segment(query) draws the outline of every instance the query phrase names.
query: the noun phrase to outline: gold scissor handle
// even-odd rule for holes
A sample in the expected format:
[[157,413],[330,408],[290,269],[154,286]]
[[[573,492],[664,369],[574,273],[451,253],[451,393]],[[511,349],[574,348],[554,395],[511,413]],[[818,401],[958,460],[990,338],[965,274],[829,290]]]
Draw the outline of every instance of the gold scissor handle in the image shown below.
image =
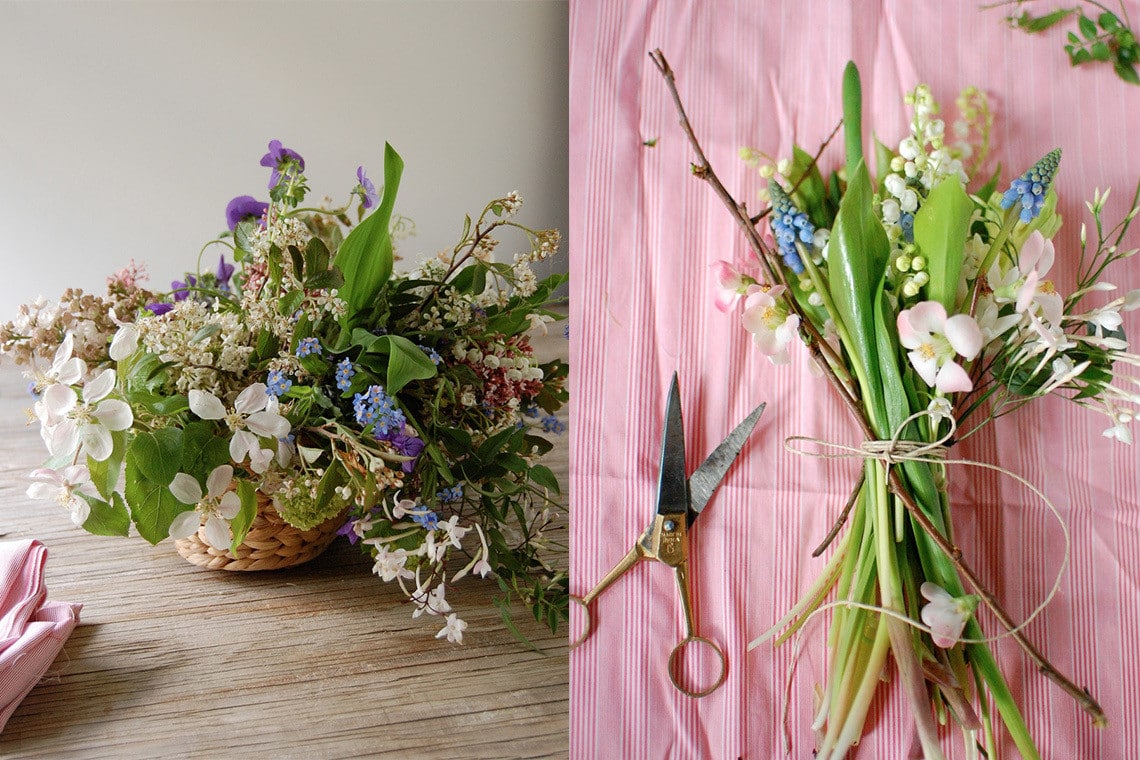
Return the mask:
[[[696,635],[695,630],[695,621],[689,588],[687,570],[687,561],[680,561],[674,568],[684,614],[686,635],[684,639],[673,648],[669,658],[669,675],[674,686],[682,693],[695,699],[709,695],[723,684],[727,676],[727,657],[721,648],[709,639]],[[682,651],[691,643],[711,650],[716,654],[719,661],[719,674],[715,682],[704,689],[692,690],[682,684],[679,676],[680,666],[679,657]]]
[[570,595],[570,601],[579,605],[585,616],[585,625],[579,636],[570,642],[569,649],[573,650],[580,645],[592,634],[593,622],[589,606],[597,597],[646,555],[639,542],[614,566],[592,590],[582,597]]

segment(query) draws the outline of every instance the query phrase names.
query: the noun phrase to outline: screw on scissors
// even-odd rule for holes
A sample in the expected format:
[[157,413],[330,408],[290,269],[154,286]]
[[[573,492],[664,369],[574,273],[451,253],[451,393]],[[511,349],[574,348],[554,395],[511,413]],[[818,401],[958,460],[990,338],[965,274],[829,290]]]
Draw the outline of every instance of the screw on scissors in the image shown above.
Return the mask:
[[[688,529],[706,506],[756,425],[766,405],[761,404],[747,416],[688,478],[685,474],[685,447],[678,378],[674,372],[665,415],[656,516],[625,557],[616,564],[591,591],[580,597],[572,595],[571,600],[579,605],[585,614],[585,626],[580,636],[570,643],[571,650],[582,644],[592,633],[593,623],[589,606],[599,595],[641,560],[656,560],[674,568],[684,615],[686,636],[671,651],[669,659],[669,675],[674,686],[686,696],[697,698],[710,694],[723,684],[727,676],[727,656],[715,642],[696,634],[687,570],[689,552]],[[690,644],[712,649],[719,661],[719,678],[705,689],[691,690],[682,684],[678,677],[680,653]]]

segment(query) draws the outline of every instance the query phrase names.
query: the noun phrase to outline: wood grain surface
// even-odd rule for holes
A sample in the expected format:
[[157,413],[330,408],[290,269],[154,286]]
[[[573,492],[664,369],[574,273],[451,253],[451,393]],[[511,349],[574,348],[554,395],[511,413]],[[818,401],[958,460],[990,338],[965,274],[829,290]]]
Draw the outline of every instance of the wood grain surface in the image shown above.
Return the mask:
[[[398,588],[370,574],[371,562],[356,548],[339,539],[323,556],[300,568],[262,573],[232,573],[197,569],[178,556],[169,541],[153,547],[135,535],[127,539],[92,536],[72,526],[65,511],[26,497],[27,473],[46,458],[36,426],[25,426],[29,398],[21,372],[7,362],[0,369],[0,526],[1,540],[38,538],[50,549],[45,573],[50,599],[84,603],[81,621],[43,681],[28,695],[0,735],[0,758],[204,758],[225,757],[306,758],[563,758],[568,748],[568,674],[565,630],[553,635],[521,608],[515,618],[539,651],[528,650],[504,629],[491,600],[496,589],[491,580],[466,577],[447,595],[469,625],[462,647],[434,639],[440,619],[414,619]],[[563,436],[547,460],[566,490],[569,452]],[[566,343],[558,327],[535,345],[542,357],[566,356]],[[565,515],[557,537],[565,545]]]

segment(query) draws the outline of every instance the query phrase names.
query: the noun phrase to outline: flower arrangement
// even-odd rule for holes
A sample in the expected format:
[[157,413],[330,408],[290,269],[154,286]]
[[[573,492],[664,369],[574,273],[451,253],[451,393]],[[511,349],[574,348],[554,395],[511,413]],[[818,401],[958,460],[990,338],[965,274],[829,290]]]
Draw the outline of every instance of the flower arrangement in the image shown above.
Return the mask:
[[[920,86],[905,99],[913,112],[910,133],[894,148],[877,145],[877,182],[864,159],[859,75],[852,63],[844,74],[843,122],[846,165],[826,178],[817,165],[831,137],[814,156],[796,147],[793,156],[779,161],[745,150],[767,179],[768,210],[752,217],[715,175],[689,123],[668,61],[658,50],[650,54],[670,89],[695,154],[694,175],[708,182],[733,214],[756,259],[716,264],[719,307],[740,307],[742,324],[773,363],[786,363],[801,342],[852,413],[866,440],[859,448],[806,439],[789,439],[788,448],[819,456],[852,456],[863,460],[862,474],[836,524],[813,556],[834,548],[818,579],[797,604],[757,641],[787,641],[821,610],[832,610],[828,680],[818,695],[816,758],[842,758],[857,744],[890,655],[916,727],[915,757],[943,758],[937,723],[955,722],[962,732],[966,757],[993,757],[999,746],[997,727],[1003,724],[1022,758],[1040,756],[989,644],[1008,635],[1022,647],[1038,671],[1069,693],[1099,726],[1106,720],[1094,697],[1062,675],[1032,643],[974,572],[954,543],[946,464],[954,462],[1000,470],[991,465],[948,458],[948,448],[999,417],[1045,395],[1058,394],[1107,416],[1105,435],[1130,444],[1129,425],[1140,399],[1116,366],[1140,364],[1123,336],[1121,312],[1140,307],[1140,289],[1113,299],[1114,286],[1102,278],[1108,266],[1137,252],[1122,246],[1140,194],[1125,219],[1110,229],[1101,218],[1107,192],[1089,202],[1096,237],[1082,227],[1080,251],[1061,253],[1051,241],[1061,225],[1053,183],[1062,155],[1055,149],[1005,188],[997,175],[974,183],[985,160],[993,118],[983,93],[972,88],[958,101],[963,118],[949,134],[928,88]],[[1079,256],[1078,278],[1071,295],[1063,296],[1048,277],[1056,254]],[[974,613],[982,605],[1005,630],[987,638]],[[1004,470],[1040,496],[1040,490]]]
[[[447,618],[437,637],[461,643],[465,626],[446,597],[450,584],[469,574],[494,578],[502,595],[496,600],[511,631],[510,604],[522,600],[552,631],[567,615],[567,581],[548,555],[559,483],[540,459],[553,445],[543,434],[562,432],[556,412],[567,401],[565,362],[536,360],[528,335],[561,317],[546,307],[565,275],[537,278],[531,265],[556,253],[558,231],[529,229],[513,218],[523,202],[516,192],[491,201],[476,218],[467,217],[456,247],[408,273],[394,274],[394,240],[408,225],[392,212],[404,162],[387,145],[381,193],[361,166],[349,202],[339,208],[303,206],[308,190],[303,157],[274,139],[260,163],[271,170],[268,203],[240,195],[226,209],[229,232],[203,246],[197,269],[164,293],[147,290],[144,269],[134,263],[109,278],[106,296],[68,289],[56,303],[41,300],[22,307],[16,320],[0,326],[0,351],[28,367],[41,434],[52,458],[33,474],[28,495],[66,506],[74,523],[95,534],[126,536],[132,527],[147,541],[198,539],[214,556],[243,557],[243,541],[261,512],[301,532],[331,526],[373,557],[375,574],[400,585],[416,618],[426,613]],[[527,245],[509,265],[492,259],[499,235],[514,230]],[[215,245],[225,249],[215,269],[203,269],[204,252]]]

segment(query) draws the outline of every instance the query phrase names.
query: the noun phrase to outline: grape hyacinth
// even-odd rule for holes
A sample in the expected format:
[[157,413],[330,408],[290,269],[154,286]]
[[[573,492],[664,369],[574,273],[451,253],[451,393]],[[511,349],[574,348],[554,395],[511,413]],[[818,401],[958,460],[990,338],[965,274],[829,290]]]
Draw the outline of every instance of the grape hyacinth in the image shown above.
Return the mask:
[[796,274],[803,274],[804,266],[795,245],[797,239],[806,245],[811,246],[814,239],[815,230],[806,213],[800,211],[778,182],[772,181],[768,186],[773,212],[770,219],[770,225],[785,264]]
[[1004,194],[1001,201],[1001,209],[1009,210],[1017,201],[1021,203],[1020,222],[1027,224],[1039,215],[1044,205],[1046,194],[1057,170],[1061,156],[1061,150],[1058,148],[1045,155],[1024,174],[1012,182],[1011,186]]

